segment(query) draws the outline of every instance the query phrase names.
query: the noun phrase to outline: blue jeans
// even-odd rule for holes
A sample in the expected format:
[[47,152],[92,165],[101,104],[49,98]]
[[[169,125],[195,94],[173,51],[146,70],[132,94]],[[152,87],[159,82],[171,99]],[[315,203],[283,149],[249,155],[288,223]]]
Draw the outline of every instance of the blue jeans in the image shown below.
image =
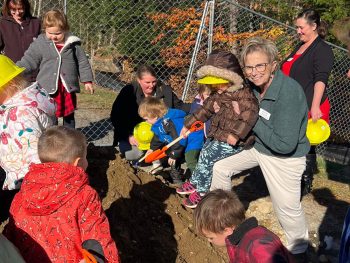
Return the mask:
[[189,181],[196,186],[197,192],[202,193],[206,193],[209,191],[211,184],[214,164],[218,161],[240,152],[244,148],[237,146],[233,146],[225,142],[221,142],[217,140],[213,139],[208,139],[205,143],[200,153],[199,159],[196,167]]

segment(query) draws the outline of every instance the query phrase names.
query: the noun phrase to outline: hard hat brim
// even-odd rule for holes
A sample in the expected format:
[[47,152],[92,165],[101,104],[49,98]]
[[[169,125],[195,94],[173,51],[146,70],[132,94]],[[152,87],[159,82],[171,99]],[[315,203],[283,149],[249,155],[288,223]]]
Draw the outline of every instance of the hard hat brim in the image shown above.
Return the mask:
[[26,69],[24,68],[19,68],[12,74],[7,76],[7,78],[0,83],[0,90],[9,82],[24,71]]
[[213,76],[207,76],[202,78],[197,81],[200,84],[205,84],[209,85],[218,84],[225,84],[229,83],[229,81],[225,79]]

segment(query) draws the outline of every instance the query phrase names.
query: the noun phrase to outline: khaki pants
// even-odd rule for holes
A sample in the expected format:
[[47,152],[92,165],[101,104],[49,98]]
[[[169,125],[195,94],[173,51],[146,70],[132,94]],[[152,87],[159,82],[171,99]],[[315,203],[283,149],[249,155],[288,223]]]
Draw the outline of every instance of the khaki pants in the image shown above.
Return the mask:
[[219,161],[214,164],[213,171],[213,178],[210,190],[218,189],[231,190],[232,186],[231,180],[231,176],[253,167],[260,166],[270,194],[275,213],[286,235],[288,243],[287,247],[293,254],[302,253],[306,251],[308,244],[308,229],[304,213],[300,201],[300,191],[301,175],[305,169],[306,163],[305,157],[292,158],[290,157],[280,157],[270,156],[260,153],[256,149],[252,148]]

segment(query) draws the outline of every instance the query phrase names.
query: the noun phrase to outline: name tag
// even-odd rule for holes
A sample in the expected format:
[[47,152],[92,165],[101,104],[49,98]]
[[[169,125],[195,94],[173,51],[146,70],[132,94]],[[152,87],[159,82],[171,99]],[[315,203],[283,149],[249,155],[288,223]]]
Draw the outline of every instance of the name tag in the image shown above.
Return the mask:
[[270,113],[265,110],[261,108],[260,108],[259,112],[259,116],[263,117],[264,119],[269,120],[271,115]]
[[286,60],[289,62],[293,60],[293,57],[291,57]]

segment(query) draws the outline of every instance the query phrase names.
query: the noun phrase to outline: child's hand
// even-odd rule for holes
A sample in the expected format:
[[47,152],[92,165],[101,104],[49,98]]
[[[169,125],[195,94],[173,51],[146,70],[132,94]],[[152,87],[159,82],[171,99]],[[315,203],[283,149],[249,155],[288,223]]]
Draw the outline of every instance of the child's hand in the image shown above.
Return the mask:
[[145,155],[148,155],[154,151],[151,149],[147,150],[147,151]]
[[138,146],[138,142],[135,138],[134,136],[129,136],[129,141],[130,145]]
[[85,89],[87,91],[91,93],[89,94],[93,94],[94,92],[93,84],[89,82],[88,83],[84,83]]
[[184,126],[181,131],[180,134],[180,136],[184,136],[182,137],[187,138],[188,135],[186,135],[186,132],[189,130]]
[[233,135],[229,134],[227,138],[227,143],[231,145],[236,145],[237,141],[237,140]]
[[176,161],[176,160],[172,158],[168,158],[168,164],[171,166],[175,165]]

